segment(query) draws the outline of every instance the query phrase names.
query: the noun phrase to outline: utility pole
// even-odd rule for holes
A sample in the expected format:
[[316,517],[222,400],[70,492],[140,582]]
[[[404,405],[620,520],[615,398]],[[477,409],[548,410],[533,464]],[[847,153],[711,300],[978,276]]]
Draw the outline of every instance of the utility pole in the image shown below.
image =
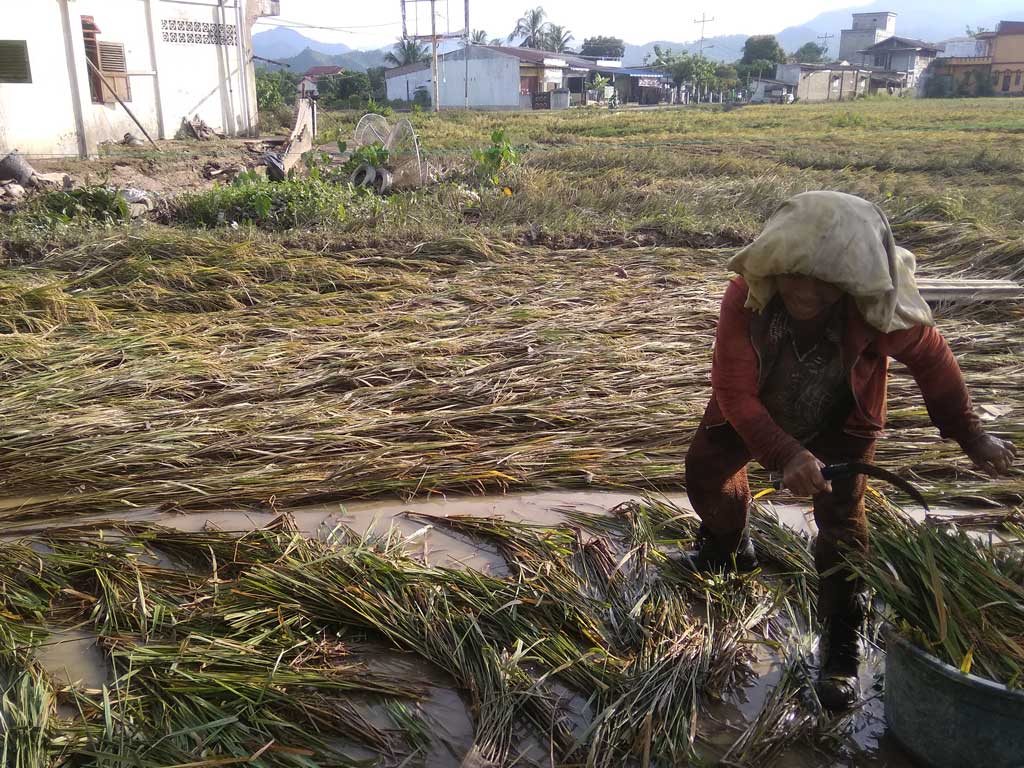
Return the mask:
[[[433,108],[435,112],[440,112],[439,71],[439,64],[438,43],[439,39],[452,40],[465,38],[467,45],[467,90],[466,97],[468,105],[468,46],[470,33],[468,23],[468,0],[466,0],[467,27],[464,32],[455,32],[438,35],[436,25],[436,0],[400,0],[403,23],[403,39],[419,41],[429,40],[432,48],[431,55],[432,62],[433,98]],[[431,16],[431,35],[414,35],[410,38],[407,28],[407,3],[417,4],[429,1]],[[418,29],[418,15],[417,17],[417,31]]]
[[[702,18],[693,20],[695,24],[700,24],[701,28],[701,33],[699,47],[699,56],[703,61],[703,55],[705,35],[705,25],[715,21],[714,17],[708,19],[702,11]],[[697,102],[700,103],[700,88],[697,89]]]
[[701,24],[700,48],[699,46],[700,55],[703,56],[704,43],[705,37],[705,24],[714,22],[715,18],[713,17],[709,19],[702,12],[702,18],[693,20],[695,24]]
[[829,51],[829,45],[828,41],[836,36],[832,34],[827,33],[823,35],[816,38],[823,41],[821,46],[823,53],[827,55]]

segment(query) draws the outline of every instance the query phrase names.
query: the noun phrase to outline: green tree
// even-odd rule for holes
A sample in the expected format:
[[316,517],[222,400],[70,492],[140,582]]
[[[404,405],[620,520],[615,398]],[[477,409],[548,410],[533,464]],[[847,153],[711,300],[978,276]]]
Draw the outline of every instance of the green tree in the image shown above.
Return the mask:
[[381,102],[386,101],[387,95],[385,68],[381,66],[379,67],[372,67],[367,70],[367,75],[370,85],[371,97],[375,100]]
[[785,53],[774,35],[756,35],[747,39],[744,45],[741,63],[748,64],[761,60],[777,63],[783,63],[787,60]]
[[385,64],[394,67],[406,66],[426,61],[429,55],[427,46],[411,39],[399,39],[394,46],[392,51],[387,54],[384,59]]
[[819,45],[813,42],[807,42],[798,49],[794,54],[795,61],[799,63],[819,63],[823,61],[828,52],[827,47]]
[[546,32],[544,36],[544,49],[553,52],[568,52],[570,49],[569,45],[573,38],[571,31],[560,25],[549,24]]
[[343,72],[338,74],[324,76],[318,79],[317,84],[321,103],[328,108],[347,108],[352,105],[353,97],[360,101],[368,100],[372,95],[370,79],[366,72]]
[[595,36],[584,40],[580,53],[584,56],[608,59],[620,59],[624,56],[625,50],[625,45],[623,40],[619,38],[607,36]]
[[475,45],[486,45],[488,40],[487,34],[485,30],[473,30],[470,38],[470,42]]
[[713,88],[717,90],[729,90],[736,87],[739,83],[739,77],[737,69],[734,65],[726,64],[721,64],[716,66],[714,73]]
[[518,20],[515,28],[509,37],[510,41],[521,37],[520,47],[533,48],[537,49],[542,48],[547,30],[546,13],[542,7],[539,6],[528,11]]
[[736,64],[737,73],[741,81],[748,82],[755,79],[767,78],[771,78],[775,76],[777,61],[761,60],[756,60],[748,64],[740,62]]
[[694,85],[694,90],[699,94],[701,90],[713,86],[714,82],[716,67],[715,63],[709,59],[699,54],[689,56],[691,64],[692,72],[691,79]]
[[271,111],[285,106],[281,86],[281,80],[280,73],[257,68],[256,73],[256,86],[257,106],[260,111]]
[[991,31],[986,27],[980,26],[976,28],[973,28],[969,25],[967,25],[965,30],[967,37],[975,38],[979,35],[986,32]]

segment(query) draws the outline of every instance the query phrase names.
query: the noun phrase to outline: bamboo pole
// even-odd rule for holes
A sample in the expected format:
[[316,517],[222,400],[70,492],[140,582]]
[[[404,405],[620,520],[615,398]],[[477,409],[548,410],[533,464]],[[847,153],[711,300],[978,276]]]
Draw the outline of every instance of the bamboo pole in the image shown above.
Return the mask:
[[107,87],[116,100],[125,110],[129,116],[142,132],[147,140],[157,149],[159,148],[144,127],[131,110],[117,94],[115,90],[95,64],[86,57],[86,62],[91,69],[100,79],[105,87]]

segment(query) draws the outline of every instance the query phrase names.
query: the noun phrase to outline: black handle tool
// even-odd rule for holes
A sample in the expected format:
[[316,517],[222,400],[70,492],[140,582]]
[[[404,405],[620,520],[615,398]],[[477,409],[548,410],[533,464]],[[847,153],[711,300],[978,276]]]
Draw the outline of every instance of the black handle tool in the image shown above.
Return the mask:
[[[931,510],[921,491],[909,482],[889,471],[873,465],[861,462],[849,462],[824,466],[821,471],[824,478],[829,481],[860,475],[882,480],[894,486],[902,491],[923,507],[926,513]],[[783,489],[783,480],[773,482],[773,488],[778,491]]]

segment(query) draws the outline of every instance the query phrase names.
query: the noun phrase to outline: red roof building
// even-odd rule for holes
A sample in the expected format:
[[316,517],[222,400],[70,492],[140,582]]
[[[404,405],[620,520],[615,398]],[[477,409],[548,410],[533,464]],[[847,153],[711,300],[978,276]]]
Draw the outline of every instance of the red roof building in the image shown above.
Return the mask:
[[310,77],[318,77],[339,74],[345,71],[343,67],[330,65],[332,66],[317,66],[311,68],[305,72],[305,76]]

